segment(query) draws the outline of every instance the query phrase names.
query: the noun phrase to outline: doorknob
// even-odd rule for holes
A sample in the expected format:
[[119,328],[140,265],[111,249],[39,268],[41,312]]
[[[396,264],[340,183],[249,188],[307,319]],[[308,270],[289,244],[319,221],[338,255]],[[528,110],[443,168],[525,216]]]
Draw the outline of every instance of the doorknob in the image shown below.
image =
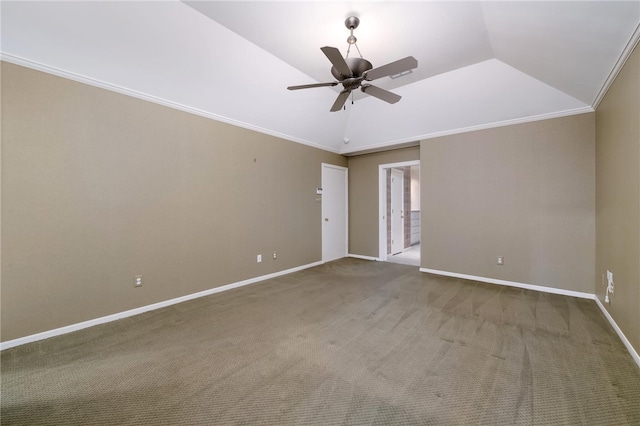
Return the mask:
[[324,220],[328,222],[329,220],[329,218],[325,218]]

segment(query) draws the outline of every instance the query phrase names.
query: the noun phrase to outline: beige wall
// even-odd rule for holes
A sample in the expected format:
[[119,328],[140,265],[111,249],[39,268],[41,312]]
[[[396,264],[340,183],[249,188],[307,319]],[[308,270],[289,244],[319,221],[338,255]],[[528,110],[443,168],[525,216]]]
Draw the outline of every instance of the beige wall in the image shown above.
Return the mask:
[[[316,201],[315,188],[320,186],[320,162],[348,165],[344,157],[2,62],[2,240],[1,337],[4,341],[321,260],[320,204]],[[617,288],[608,309],[637,350],[640,346],[640,210],[640,54],[637,48],[595,113],[512,126],[422,141],[421,146],[349,157],[349,253],[378,257],[378,165],[421,159],[422,233],[422,267],[591,293],[603,299],[602,273],[612,269]],[[144,287],[133,289],[133,276],[143,274]],[[495,265],[498,254],[505,256],[505,266]],[[262,264],[254,262],[257,252],[266,256]],[[276,262],[270,258],[271,251],[279,251]]]
[[[5,341],[321,260],[321,207],[314,190],[321,185],[321,162],[347,166],[344,157],[7,63],[2,63],[2,262],[1,339]],[[143,287],[133,288],[134,275],[143,274]],[[258,252],[265,256],[262,264],[255,263]],[[269,254],[278,251],[277,261]]]
[[349,253],[363,256],[378,257],[379,253],[379,224],[378,220],[379,210],[379,165],[408,161],[419,160],[420,156],[420,147],[412,147],[350,157],[348,161],[349,175]]
[[[584,114],[425,140],[421,142],[421,264],[424,268],[589,293],[594,293],[595,222],[594,114]],[[505,265],[497,266],[497,256],[505,256]]]
[[636,350],[640,352],[640,83],[640,48],[636,48],[600,104],[596,112],[596,231],[596,295],[604,302],[605,287],[602,283],[602,276],[608,269],[614,273],[615,292],[611,297],[611,305],[604,305]]

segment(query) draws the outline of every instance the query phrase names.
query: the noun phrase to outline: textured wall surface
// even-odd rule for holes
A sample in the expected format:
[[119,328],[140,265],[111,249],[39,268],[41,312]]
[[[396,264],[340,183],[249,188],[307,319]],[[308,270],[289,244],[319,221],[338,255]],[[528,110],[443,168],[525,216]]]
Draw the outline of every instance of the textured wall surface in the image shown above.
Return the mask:
[[[424,268],[589,293],[594,293],[595,229],[594,113],[497,128],[426,140],[421,142],[421,264]],[[505,256],[505,265],[497,265],[497,256]]]
[[596,294],[603,302],[606,287],[601,283],[607,270],[613,272],[615,292],[611,297],[611,304],[604,305],[638,353],[640,350],[640,50],[637,46],[596,110],[596,182],[597,194],[596,227],[597,231],[596,256]]
[[[2,340],[5,341],[303,265],[321,260],[321,207],[314,190],[321,185],[321,162],[346,166],[346,157],[207,119],[148,102],[2,62]],[[143,275],[143,287],[134,288],[133,283],[135,275]],[[261,264],[255,262],[259,252],[266,258]],[[277,260],[271,259],[273,250],[278,252]]]

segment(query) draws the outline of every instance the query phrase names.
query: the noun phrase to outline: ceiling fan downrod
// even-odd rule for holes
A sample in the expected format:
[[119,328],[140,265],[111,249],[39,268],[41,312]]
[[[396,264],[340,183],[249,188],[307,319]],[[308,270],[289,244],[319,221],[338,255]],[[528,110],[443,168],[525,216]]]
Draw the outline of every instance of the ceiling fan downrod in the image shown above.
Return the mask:
[[350,35],[347,39],[348,47],[346,58],[350,57],[349,56],[350,50],[352,45],[355,46],[361,59],[364,59],[357,45],[357,38],[353,35],[354,30],[358,27],[360,22],[359,17],[351,16],[346,19],[344,24],[350,31]]

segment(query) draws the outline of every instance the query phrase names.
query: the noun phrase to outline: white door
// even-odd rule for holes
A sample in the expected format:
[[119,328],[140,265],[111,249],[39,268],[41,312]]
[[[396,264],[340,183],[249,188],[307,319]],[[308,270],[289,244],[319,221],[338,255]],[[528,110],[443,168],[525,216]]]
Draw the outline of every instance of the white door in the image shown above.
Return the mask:
[[391,253],[396,254],[400,252],[404,249],[404,217],[403,206],[404,198],[403,194],[404,186],[404,173],[398,169],[392,169],[391,172]]
[[342,167],[328,164],[322,164],[322,260],[326,262],[347,256],[347,220],[348,214],[347,205],[347,169]]

